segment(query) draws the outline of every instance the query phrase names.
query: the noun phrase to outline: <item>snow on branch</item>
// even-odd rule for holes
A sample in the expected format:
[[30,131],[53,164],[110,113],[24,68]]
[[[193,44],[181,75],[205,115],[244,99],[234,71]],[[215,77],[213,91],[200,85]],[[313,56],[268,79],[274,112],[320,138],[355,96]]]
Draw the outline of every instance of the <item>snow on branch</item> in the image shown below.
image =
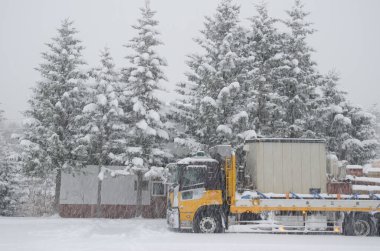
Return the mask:
[[83,111],[85,113],[90,113],[94,112],[98,109],[98,105],[93,103],[89,103],[91,104],[86,104],[88,105],[84,106]]
[[198,143],[195,139],[189,138],[183,139],[185,138],[174,138],[174,143],[178,144],[179,145],[184,146],[188,148],[193,151],[195,151],[201,149],[202,149],[202,144]]
[[255,131],[253,130],[249,130],[245,131],[237,135],[238,137],[243,139],[246,140],[257,138],[257,135]]
[[217,107],[217,105],[214,99],[208,96],[207,96],[202,99],[202,103],[210,105],[214,107]]
[[240,112],[232,117],[231,122],[234,124],[238,123],[243,119],[244,119],[248,120],[248,113],[245,111],[240,111]]
[[132,173],[129,167],[124,168],[126,169],[114,170],[109,168],[105,166],[102,166],[100,171],[98,175],[98,179],[102,181],[103,181],[107,174],[108,174],[112,177],[120,176],[124,176],[133,175],[133,171]]
[[235,93],[237,93],[240,89],[240,84],[238,82],[234,82],[229,85],[221,89],[221,90],[218,95],[218,100],[219,102],[224,98],[228,97]]
[[147,171],[144,175],[145,178],[149,178],[150,179],[154,178],[158,178],[162,180],[164,182],[166,182],[167,179],[169,174],[169,170],[167,168],[161,167],[152,166],[149,171]]
[[225,134],[229,134],[228,135],[232,134],[232,129],[227,125],[219,125],[216,130],[217,132],[221,132]]

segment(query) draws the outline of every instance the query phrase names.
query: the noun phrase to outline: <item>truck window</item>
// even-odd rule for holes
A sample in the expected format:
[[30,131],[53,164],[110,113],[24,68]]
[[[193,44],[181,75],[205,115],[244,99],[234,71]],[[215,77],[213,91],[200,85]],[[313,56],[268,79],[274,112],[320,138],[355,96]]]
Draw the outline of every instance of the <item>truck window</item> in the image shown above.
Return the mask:
[[183,170],[182,185],[183,190],[197,187],[201,187],[204,186],[205,181],[207,172],[207,166],[205,165],[190,165],[186,167]]

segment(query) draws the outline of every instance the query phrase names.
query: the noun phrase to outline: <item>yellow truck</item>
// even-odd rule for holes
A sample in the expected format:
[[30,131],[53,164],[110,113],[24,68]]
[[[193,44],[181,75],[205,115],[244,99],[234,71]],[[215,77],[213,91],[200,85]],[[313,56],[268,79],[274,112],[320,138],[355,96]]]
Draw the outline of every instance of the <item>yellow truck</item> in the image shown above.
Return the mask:
[[199,233],[220,233],[230,229],[237,229],[252,232],[285,232],[308,233],[314,232],[325,233],[338,233],[349,235],[370,236],[379,234],[380,204],[380,196],[376,194],[357,195],[347,194],[328,194],[326,189],[329,171],[326,165],[326,153],[324,140],[312,139],[273,139],[262,138],[245,141],[244,150],[240,161],[236,159],[235,151],[228,145],[220,145],[209,149],[208,153],[199,152],[194,156],[182,159],[169,165],[170,175],[167,209],[167,222],[169,227],[176,230],[188,230]]

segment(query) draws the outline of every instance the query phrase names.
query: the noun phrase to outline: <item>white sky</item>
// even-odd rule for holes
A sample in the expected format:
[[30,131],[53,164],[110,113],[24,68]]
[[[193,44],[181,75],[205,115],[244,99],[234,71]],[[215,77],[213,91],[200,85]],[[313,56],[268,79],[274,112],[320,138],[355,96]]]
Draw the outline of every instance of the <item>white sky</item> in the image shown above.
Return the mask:
[[[56,36],[56,28],[60,26],[62,20],[67,17],[73,20],[85,47],[84,56],[90,67],[97,65],[99,52],[104,46],[110,47],[117,66],[122,67],[125,63],[126,48],[122,47],[134,34],[131,25],[136,23],[136,19],[139,15],[139,8],[145,4],[142,0],[6,0],[0,0],[0,109],[5,110],[8,122],[19,122],[22,118],[21,112],[27,108],[27,100],[31,92],[30,88],[39,80],[39,74],[34,69],[41,61],[40,53],[48,48],[43,44],[49,42],[51,37]],[[306,8],[311,12],[309,19],[318,31],[310,39],[310,43],[317,51],[314,57],[323,73],[335,68],[341,75],[341,88],[349,93],[349,98],[354,102],[366,107],[374,103],[380,102],[380,67],[379,63],[380,55],[380,1],[374,0],[304,0]],[[203,26],[204,16],[213,14],[218,0],[151,0],[152,9],[157,11],[156,17],[160,22],[159,29],[162,34],[161,38],[165,44],[159,51],[167,60],[169,65],[166,70],[169,81],[167,89],[171,90],[176,83],[183,79],[183,74],[186,70],[185,60],[187,54],[200,49],[192,39],[198,35]],[[292,6],[294,0],[268,0],[268,7],[271,14],[276,17],[285,17],[284,11]],[[241,19],[245,19],[255,14],[253,4],[258,0],[235,0],[241,7]]]

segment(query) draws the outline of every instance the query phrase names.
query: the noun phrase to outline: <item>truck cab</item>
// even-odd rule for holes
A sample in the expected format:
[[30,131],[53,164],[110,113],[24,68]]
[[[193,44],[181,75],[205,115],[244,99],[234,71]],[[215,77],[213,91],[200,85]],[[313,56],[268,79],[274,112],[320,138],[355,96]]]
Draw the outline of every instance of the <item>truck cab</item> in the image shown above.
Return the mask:
[[223,208],[224,201],[223,197],[225,189],[224,175],[220,166],[219,161],[208,156],[203,152],[198,152],[195,156],[183,159],[176,163],[168,165],[171,175],[169,180],[170,184],[168,196],[167,221],[170,228],[185,230],[193,230],[196,232],[222,232],[224,221],[220,215],[224,215]]

